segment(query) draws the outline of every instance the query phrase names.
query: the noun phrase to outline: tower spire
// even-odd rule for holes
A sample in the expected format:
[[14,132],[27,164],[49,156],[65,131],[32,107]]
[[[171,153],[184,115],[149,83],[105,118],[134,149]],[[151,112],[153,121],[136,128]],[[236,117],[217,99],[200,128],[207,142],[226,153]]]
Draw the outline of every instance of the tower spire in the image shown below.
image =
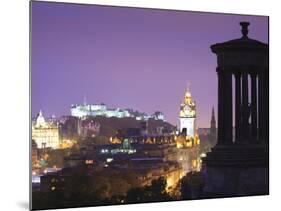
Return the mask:
[[188,82],[187,81],[186,92],[190,92],[190,88],[191,84],[192,83]]
[[212,119],[215,119],[214,109],[214,105],[212,108]]
[[217,133],[216,126],[215,114],[214,109],[214,105],[212,108],[212,112],[210,129],[209,140],[211,144],[215,144],[216,142]]
[[211,128],[214,127],[215,129],[216,125],[215,114],[214,109],[214,105],[212,108],[211,124]]
[[190,83],[188,83],[186,89],[183,100],[180,105],[180,133],[184,134],[187,136],[191,137],[195,137],[196,133],[196,110],[195,103],[192,98],[191,94],[189,90]]
[[216,123],[215,116],[214,107],[213,105],[212,110],[211,122],[209,123],[211,123],[210,127],[211,125],[210,130],[211,128],[211,133],[214,133],[216,130]]

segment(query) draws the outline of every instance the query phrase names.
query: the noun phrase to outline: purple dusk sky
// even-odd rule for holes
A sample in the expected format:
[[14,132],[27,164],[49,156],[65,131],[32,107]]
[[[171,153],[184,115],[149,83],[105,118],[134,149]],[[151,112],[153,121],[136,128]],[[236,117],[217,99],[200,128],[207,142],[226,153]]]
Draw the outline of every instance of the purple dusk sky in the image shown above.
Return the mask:
[[210,45],[241,37],[239,21],[250,21],[249,37],[268,43],[268,17],[218,14],[181,11],[129,8],[44,2],[32,2],[32,117],[42,109],[45,116],[49,116],[53,114],[57,116],[70,114],[70,105],[82,103],[85,94],[88,103],[104,103],[110,107],[130,108],[151,114],[157,110],[164,112],[167,120],[174,124],[178,124],[179,106],[188,82],[192,83],[190,88],[193,98],[197,104],[197,122],[199,127],[209,127],[212,106],[217,107],[217,91],[216,58],[210,49]]

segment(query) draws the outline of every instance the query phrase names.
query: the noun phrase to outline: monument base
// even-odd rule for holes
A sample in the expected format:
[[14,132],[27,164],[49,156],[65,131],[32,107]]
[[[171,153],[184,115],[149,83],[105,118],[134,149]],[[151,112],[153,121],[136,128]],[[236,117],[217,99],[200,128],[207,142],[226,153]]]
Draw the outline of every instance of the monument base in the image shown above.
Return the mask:
[[269,160],[268,147],[260,144],[248,145],[231,144],[229,145],[215,146],[211,152],[207,154],[203,161],[202,172],[204,176],[204,198],[221,197],[243,196],[252,195],[264,195],[269,194],[269,175],[268,164]]

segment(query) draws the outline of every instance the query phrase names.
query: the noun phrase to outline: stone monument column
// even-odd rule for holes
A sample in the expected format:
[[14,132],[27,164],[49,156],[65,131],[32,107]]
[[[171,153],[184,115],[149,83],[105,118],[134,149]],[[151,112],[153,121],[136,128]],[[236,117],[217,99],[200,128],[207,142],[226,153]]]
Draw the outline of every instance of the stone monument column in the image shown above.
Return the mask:
[[225,138],[225,134],[224,130],[225,126],[224,121],[224,117],[223,112],[224,114],[224,109],[225,109],[223,100],[224,92],[225,90],[223,89],[224,81],[223,75],[220,69],[218,68],[217,67],[218,85],[218,121],[218,136],[217,145],[222,145],[224,142]]
[[264,107],[265,118],[264,116],[265,120],[264,126],[265,128],[265,144],[268,145],[269,139],[269,70],[265,68],[264,71],[264,90],[265,88],[264,95],[264,103],[265,109]]
[[264,79],[263,74],[261,71],[258,75],[258,139],[260,143],[264,143],[264,125],[265,121],[264,112],[264,91],[265,91],[263,87],[264,87]]
[[235,142],[237,143],[241,142],[241,74],[240,72],[236,72],[235,75]]
[[232,73],[228,70],[227,70],[225,78],[225,84],[226,84],[224,88],[225,90],[225,94],[224,98],[225,104],[225,111],[223,114],[225,117],[225,130],[226,136],[225,138],[226,144],[232,144],[233,142],[233,120],[232,101]]
[[242,134],[241,132],[243,142],[248,142],[249,136],[249,126],[250,108],[248,98],[248,75],[245,71],[242,75]]
[[218,140],[217,144],[220,145],[224,145],[231,144],[232,142],[232,80],[232,76],[230,72],[222,68],[217,68],[218,78],[218,108],[219,106],[218,113]]
[[256,142],[257,140],[257,81],[256,79],[257,77],[256,73],[252,73],[250,74],[251,78],[251,140],[252,142]]

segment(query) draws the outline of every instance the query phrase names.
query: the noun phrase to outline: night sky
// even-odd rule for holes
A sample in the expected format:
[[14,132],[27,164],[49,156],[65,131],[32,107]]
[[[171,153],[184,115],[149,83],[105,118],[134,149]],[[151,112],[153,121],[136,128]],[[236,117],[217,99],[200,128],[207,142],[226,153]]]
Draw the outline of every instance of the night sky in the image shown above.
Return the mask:
[[113,7],[90,5],[38,2],[32,2],[32,116],[36,115],[41,109],[46,117],[53,114],[57,116],[70,114],[70,105],[83,103],[85,95],[87,103],[104,103],[109,107],[129,108],[150,114],[157,110],[164,112],[167,121],[178,125],[179,105],[189,81],[191,84],[190,89],[197,106],[197,122],[199,127],[209,127],[212,106],[217,107],[217,91],[216,58],[210,49],[210,45],[241,37],[239,21],[250,21],[249,37],[268,43],[268,17],[262,17],[191,12]]

